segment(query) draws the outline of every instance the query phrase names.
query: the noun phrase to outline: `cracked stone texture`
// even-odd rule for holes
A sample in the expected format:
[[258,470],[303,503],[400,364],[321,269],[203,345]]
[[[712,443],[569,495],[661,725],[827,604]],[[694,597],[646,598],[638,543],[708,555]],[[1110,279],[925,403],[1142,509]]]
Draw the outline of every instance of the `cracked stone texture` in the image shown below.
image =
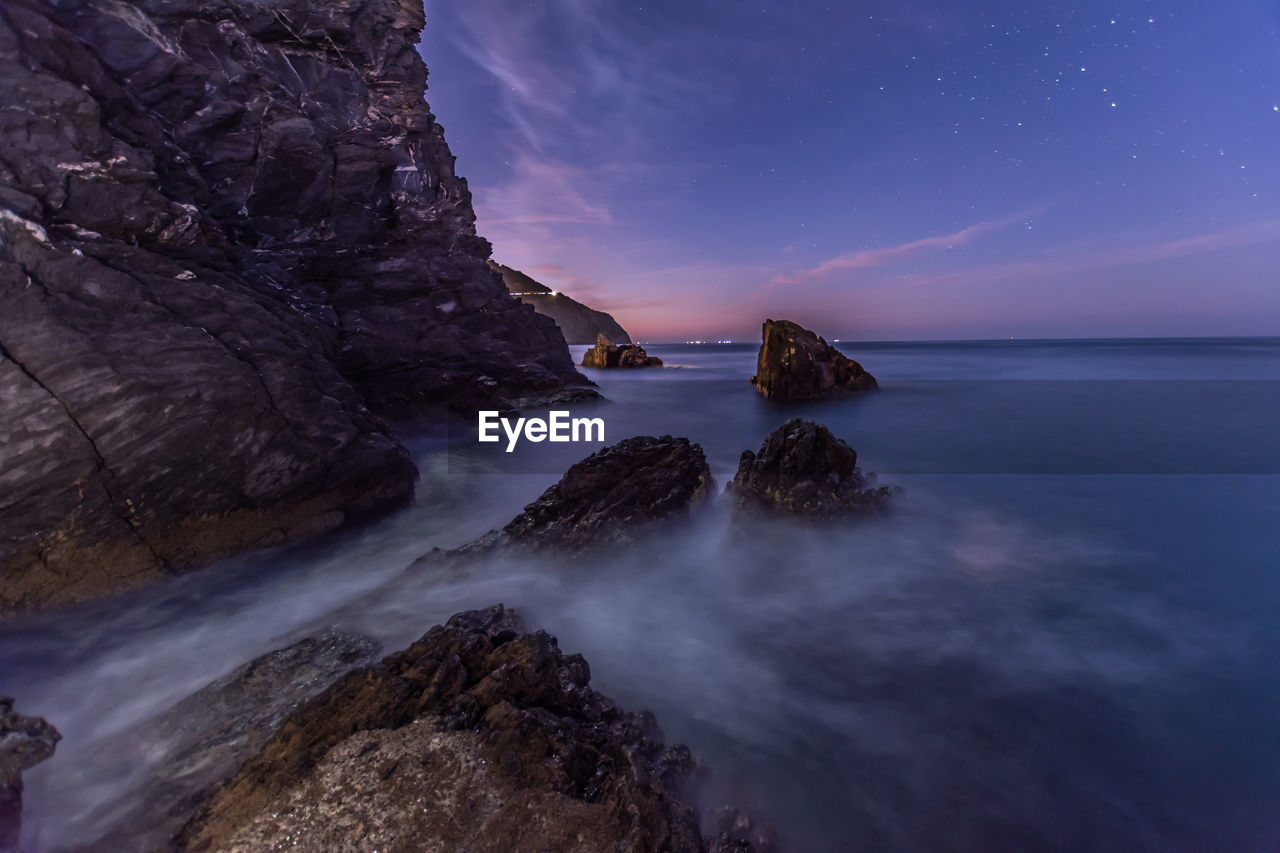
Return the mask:
[[629,713],[589,687],[590,669],[581,655],[561,653],[555,638],[542,631],[529,631],[514,612],[498,606],[457,614],[409,647],[368,668],[350,673],[287,720],[270,741],[227,782],[175,840],[175,848],[189,851],[336,850],[432,851],[461,850],[518,853],[541,851],[773,851],[772,834],[733,811],[719,816],[716,836],[703,838],[696,810],[681,798],[699,766],[685,746],[667,747],[651,713]]
[[423,96],[427,72],[414,47],[424,20],[421,0],[214,2],[210,0],[7,0],[0,8],[0,612],[77,600],[115,591],[249,547],[312,537],[358,516],[385,511],[409,497],[416,470],[386,424],[493,406],[588,384],[575,370],[555,324],[515,301],[486,262],[490,245],[475,234],[469,193]]

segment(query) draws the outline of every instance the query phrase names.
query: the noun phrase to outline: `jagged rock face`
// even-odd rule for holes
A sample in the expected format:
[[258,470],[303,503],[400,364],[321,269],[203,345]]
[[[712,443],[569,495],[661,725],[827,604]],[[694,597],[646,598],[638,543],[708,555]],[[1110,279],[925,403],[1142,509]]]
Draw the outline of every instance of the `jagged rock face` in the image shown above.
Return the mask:
[[835,394],[867,391],[878,387],[875,378],[864,370],[859,363],[845,356],[814,333],[792,322],[767,319],[762,326],[762,344],[758,354],[757,373],[750,380],[760,392],[768,398],[791,402],[818,400]]
[[517,296],[523,302],[533,306],[537,312],[553,319],[570,345],[594,344],[598,336],[627,345],[632,339],[610,314],[592,309],[562,293],[558,293],[518,270],[490,261],[490,266],[501,274],[509,291]]
[[148,776],[131,794],[126,809],[114,803],[92,816],[78,834],[92,840],[85,846],[93,850],[162,850],[202,804],[250,758],[261,749],[282,721],[351,670],[377,662],[379,645],[368,637],[331,631],[262,655],[192,694],[156,717],[117,735],[108,746],[81,760],[114,766],[135,762],[139,755],[147,755]]
[[17,848],[20,839],[23,784],[22,772],[52,757],[61,736],[55,728],[42,718],[23,716],[13,711],[14,699],[0,697],[0,850],[8,851]]
[[[529,632],[514,613],[501,606],[460,614],[377,665],[351,673],[290,717],[259,753],[249,760],[184,830],[177,843],[184,850],[261,850],[283,845],[300,850],[368,849],[510,851],[699,851],[707,849],[695,811],[679,799],[680,789],[697,767],[686,747],[666,747],[652,714],[630,714],[589,687],[590,669],[582,656],[562,654],[555,638],[541,631]],[[751,850],[750,839],[734,837],[735,846],[716,849]]]
[[596,336],[594,347],[584,353],[581,366],[596,368],[622,368],[661,367],[663,363],[660,358],[648,356],[644,349],[635,344],[615,345],[602,334]]
[[878,512],[886,506],[890,495],[890,488],[875,485],[875,475],[864,475],[856,466],[857,454],[847,443],[833,435],[827,427],[799,418],[790,420],[766,437],[758,453],[744,450],[735,477],[726,487],[737,510],[762,510],[818,518],[827,518]]
[[440,408],[509,407],[516,398],[583,383],[554,324],[515,302],[485,262],[490,246],[475,234],[469,194],[422,95],[427,72],[414,48],[423,20],[421,0],[359,0],[214,3],[209,0],[7,0],[0,9],[0,601],[3,610],[90,597],[252,546],[313,536],[358,515],[386,510],[410,496],[415,471],[381,418],[409,419]]
[[565,549],[581,548],[630,541],[637,527],[685,515],[709,493],[713,481],[702,448],[685,438],[637,436],[601,450],[570,467],[561,480],[548,489],[500,532],[504,542]]

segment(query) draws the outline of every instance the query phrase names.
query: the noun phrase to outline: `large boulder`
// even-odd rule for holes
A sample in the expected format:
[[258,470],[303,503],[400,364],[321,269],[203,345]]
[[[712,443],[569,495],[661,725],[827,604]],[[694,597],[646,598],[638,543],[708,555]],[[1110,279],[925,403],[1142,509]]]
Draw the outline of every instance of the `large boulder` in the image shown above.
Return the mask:
[[797,418],[789,421],[767,436],[758,452],[744,451],[735,476],[725,489],[737,510],[764,511],[819,518],[827,518],[878,512],[886,506],[890,495],[889,487],[876,486],[874,474],[864,474],[858,469],[856,452],[845,442],[832,434],[828,427]]
[[839,393],[854,393],[877,389],[877,381],[859,363],[845,356],[814,333],[791,321],[766,319],[762,327],[762,343],[758,354],[756,374],[749,380],[766,397],[786,402],[801,402],[821,399]]
[[603,449],[570,467],[564,476],[507,525],[501,532],[505,542],[563,549],[571,549],[630,541],[636,528],[682,516],[708,495],[713,481],[702,448],[687,439],[669,436],[637,436]]
[[661,359],[647,355],[644,349],[636,344],[615,345],[602,334],[598,334],[592,349],[586,351],[583,356],[581,366],[601,369],[653,367],[663,366]]
[[515,301],[486,261],[491,246],[475,233],[471,196],[423,95],[427,73],[416,47],[425,20],[421,0],[303,0],[72,2],[5,0],[0,18],[0,587],[0,612],[109,593],[249,547],[308,538],[361,515],[386,511],[409,499],[416,470],[387,423],[420,420],[447,409],[510,408],[515,401],[584,384],[554,323]]
[[61,736],[54,727],[42,718],[23,716],[14,711],[12,698],[0,697],[0,851],[16,850],[20,841],[23,785],[22,772],[52,757]]
[[[513,612],[500,606],[458,614],[404,650],[346,676],[287,719],[265,745],[211,799],[177,838],[177,847],[188,851],[292,849],[298,850],[531,851],[768,851],[772,838],[731,813],[723,815],[718,828],[731,834],[724,839],[702,837],[697,812],[681,798],[698,765],[685,746],[667,746],[651,713],[629,713],[590,687],[590,667],[580,655],[562,653],[554,636],[528,629]],[[747,830],[766,844],[754,847]]]

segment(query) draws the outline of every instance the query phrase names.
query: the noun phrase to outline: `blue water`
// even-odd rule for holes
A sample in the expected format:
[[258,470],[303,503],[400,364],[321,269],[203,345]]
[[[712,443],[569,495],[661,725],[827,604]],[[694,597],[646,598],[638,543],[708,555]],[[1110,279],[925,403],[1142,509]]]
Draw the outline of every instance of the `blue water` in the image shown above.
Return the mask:
[[471,443],[459,424],[450,443],[423,439],[412,446],[424,473],[414,507],[373,527],[312,545],[244,557],[119,599],[0,627],[0,692],[17,694],[21,711],[45,715],[67,735],[56,758],[28,773],[28,841],[39,850],[87,839],[145,769],[99,758],[112,737],[257,654],[328,625],[364,631],[398,649],[456,610],[504,601],[590,660],[595,686],[631,707],[655,710],[670,739],[687,742],[713,769],[711,800],[734,800],[768,815],[792,850],[1056,850],[1177,851],[1280,850],[1280,339],[840,344],[880,379],[879,394],[799,407],[773,405],[750,390],[754,345],[649,346],[671,366],[660,371],[592,373],[608,400],[588,412],[605,418],[608,442],[641,433],[685,435],[703,444],[720,485],[731,476],[739,454],[791,415],[814,417],[851,442],[863,467],[900,489],[887,517],[819,527],[779,521],[741,528],[715,504],[685,527],[648,536],[603,564],[512,557],[461,576],[405,575],[405,564],[433,546],[454,546],[508,520],[590,447],[541,444],[510,455]]

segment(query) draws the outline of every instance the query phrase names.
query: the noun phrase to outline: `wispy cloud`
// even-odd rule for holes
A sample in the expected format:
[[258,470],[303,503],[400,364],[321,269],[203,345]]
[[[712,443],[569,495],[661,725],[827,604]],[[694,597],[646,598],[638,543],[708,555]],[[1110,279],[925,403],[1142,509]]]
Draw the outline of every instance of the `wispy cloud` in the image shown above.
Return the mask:
[[537,3],[515,4],[500,0],[471,0],[440,10],[458,36],[457,46],[491,81],[489,106],[501,119],[502,130],[491,140],[508,166],[508,176],[476,191],[477,211],[482,229],[504,256],[508,239],[540,239],[543,234],[519,232],[518,226],[572,225],[605,227],[616,221],[614,210],[628,182],[644,180],[657,170],[669,170],[680,155],[655,144],[656,135],[683,114],[694,115],[715,84],[683,67],[697,54],[698,33],[681,29],[655,34],[663,18],[621,13],[617,7],[588,0],[541,0]]
[[889,247],[862,250],[833,257],[813,267],[774,277],[773,284],[796,284],[825,279],[836,273],[858,269],[888,265],[924,251],[953,248],[969,243],[987,233],[1001,229],[1025,220],[1031,214],[1023,213],[1017,215],[978,223],[949,234],[931,236]]
[[613,221],[612,213],[606,205],[586,199],[578,188],[586,182],[586,170],[524,154],[517,155],[513,181],[499,187],[479,189],[476,194],[480,206],[497,214],[485,218],[486,225],[527,225],[557,223],[608,225]]
[[1124,245],[1092,250],[1062,249],[1044,258],[1019,261],[939,274],[908,277],[908,282],[918,286],[962,284],[1013,279],[1039,281],[1064,274],[1088,270],[1129,266],[1173,260],[1280,240],[1280,217],[1236,225],[1229,229],[1170,239],[1149,239]]

